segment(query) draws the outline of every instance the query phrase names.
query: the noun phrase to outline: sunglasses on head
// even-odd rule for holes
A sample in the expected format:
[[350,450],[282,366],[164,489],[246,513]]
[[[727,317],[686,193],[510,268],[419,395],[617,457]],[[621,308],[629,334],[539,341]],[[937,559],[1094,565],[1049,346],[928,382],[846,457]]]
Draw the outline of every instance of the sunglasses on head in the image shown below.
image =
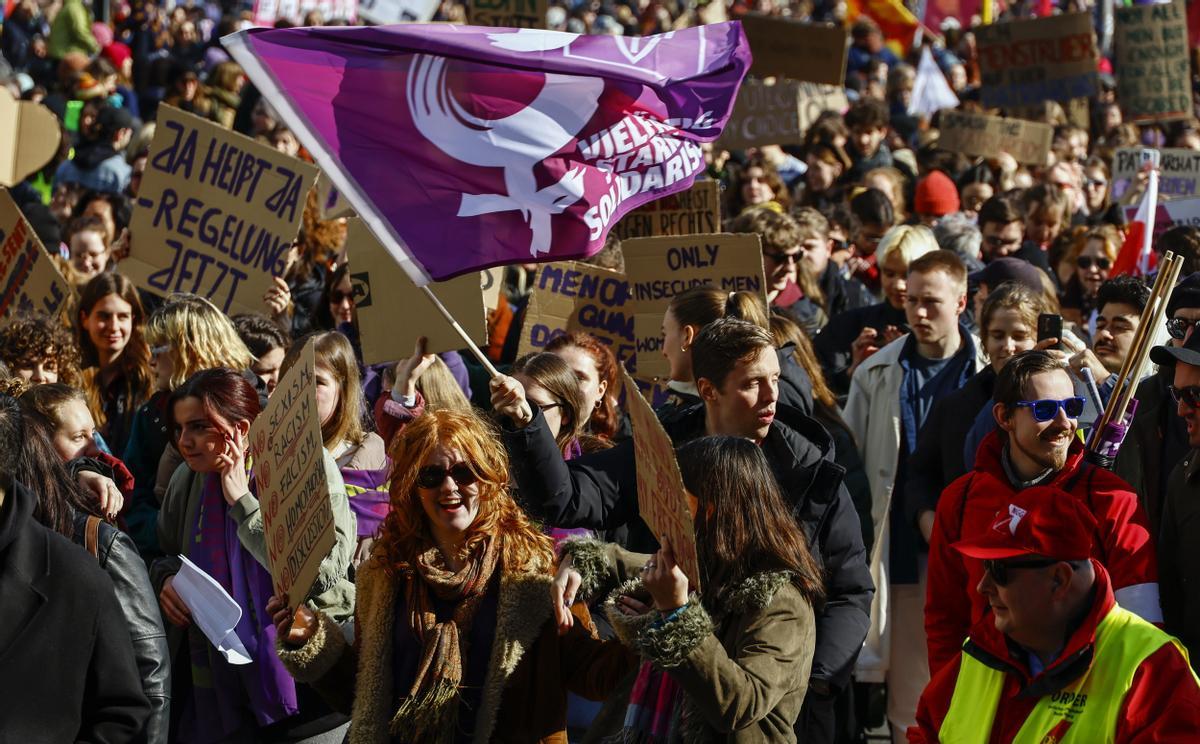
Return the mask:
[[1076,260],[1077,267],[1085,270],[1089,270],[1094,266],[1101,270],[1108,270],[1111,266],[1111,261],[1106,257],[1079,256]]
[[1056,417],[1060,407],[1070,419],[1076,419],[1082,414],[1085,404],[1085,397],[1073,397],[1062,400],[1050,399],[1044,399],[1032,401],[1020,401],[1016,402],[1016,407],[1025,407],[1030,409],[1036,421],[1043,422],[1052,420]]
[[447,468],[440,466],[427,466],[420,469],[417,474],[416,483],[418,487],[431,490],[441,487],[448,475],[460,487],[466,487],[476,482],[479,479],[467,463],[459,463]]
[[1008,585],[1012,579],[1011,571],[1023,569],[1038,569],[1052,566],[1060,562],[1053,559],[1044,558],[1016,561],[983,560],[984,570],[989,574],[996,585],[1003,587]]
[[1181,341],[1186,339],[1188,329],[1200,321],[1186,319],[1184,318],[1172,318],[1165,321],[1167,333],[1173,338]]
[[794,253],[772,253],[764,252],[763,256],[778,264],[784,264],[798,262],[803,258],[803,248],[801,251]]
[[1169,384],[1168,388],[1173,398],[1177,402],[1181,402],[1194,409],[1200,409],[1200,386],[1188,386],[1180,388]]

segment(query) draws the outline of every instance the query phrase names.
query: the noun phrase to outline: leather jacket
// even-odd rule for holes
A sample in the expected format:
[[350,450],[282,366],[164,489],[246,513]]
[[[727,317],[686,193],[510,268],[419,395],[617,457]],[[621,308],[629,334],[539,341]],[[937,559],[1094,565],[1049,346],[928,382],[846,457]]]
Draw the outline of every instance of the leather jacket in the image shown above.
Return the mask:
[[[146,568],[131,538],[103,521],[99,527],[97,547],[99,565],[111,579],[131,638],[144,692],[151,705],[151,714],[144,729],[133,741],[148,744],[167,744],[170,714],[170,661],[166,635],[159,610],[157,598],[151,586]],[[73,542],[84,547],[88,514],[80,512],[75,514]]]

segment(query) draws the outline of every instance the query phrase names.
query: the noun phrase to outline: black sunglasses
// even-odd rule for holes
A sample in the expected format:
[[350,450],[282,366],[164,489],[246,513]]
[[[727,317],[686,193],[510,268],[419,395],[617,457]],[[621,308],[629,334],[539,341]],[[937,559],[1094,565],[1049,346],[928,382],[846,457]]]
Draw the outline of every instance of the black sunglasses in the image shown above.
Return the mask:
[[1188,329],[1199,322],[1199,321],[1182,318],[1172,318],[1165,321],[1167,333],[1173,338],[1181,341],[1186,339]]
[[1060,562],[1055,559],[1033,559],[1022,561],[983,560],[984,570],[989,574],[996,585],[1003,587],[1008,585],[1012,578],[1010,571],[1022,569],[1038,569],[1052,566]]
[[1173,398],[1177,402],[1183,402],[1188,406],[1195,409],[1200,409],[1200,386],[1188,386],[1181,388],[1169,384],[1168,388]]
[[1076,264],[1080,269],[1089,270],[1094,266],[1102,270],[1108,270],[1111,266],[1111,261],[1106,257],[1079,256],[1076,260]]
[[799,262],[803,256],[803,248],[801,251],[796,253],[774,253],[764,252],[763,256],[770,259],[777,264],[785,264],[795,262]]
[[420,469],[417,474],[416,483],[418,487],[431,490],[439,487],[444,483],[447,476],[451,477],[459,487],[465,487],[474,483],[479,479],[467,463],[459,463],[448,468],[440,466],[427,466]]
[[1061,400],[1051,399],[1044,399],[1032,401],[1018,401],[1015,406],[1030,408],[1036,421],[1043,422],[1053,420],[1057,415],[1059,408],[1063,409],[1069,418],[1076,419],[1082,414],[1085,404],[1085,397],[1073,397]]

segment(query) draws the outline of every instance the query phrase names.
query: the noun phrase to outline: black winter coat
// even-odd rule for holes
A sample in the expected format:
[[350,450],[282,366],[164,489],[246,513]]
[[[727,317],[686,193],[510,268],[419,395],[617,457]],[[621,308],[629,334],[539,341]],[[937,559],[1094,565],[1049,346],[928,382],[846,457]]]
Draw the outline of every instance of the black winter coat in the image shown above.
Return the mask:
[[[168,741],[170,712],[170,653],[156,594],[151,586],[147,569],[130,536],[103,521],[99,526],[96,560],[112,581],[124,622],[132,642],[143,691],[151,705],[151,714],[143,731],[134,741],[150,744],[164,744]],[[78,545],[86,547],[87,514],[79,512],[75,515],[73,540]]]
[[926,510],[936,512],[937,504],[943,490],[968,470],[964,461],[964,444],[981,410],[992,401],[996,374],[990,364],[968,379],[963,386],[935,403],[919,436],[915,451],[909,456],[903,506],[908,523],[915,526],[921,512]]
[[[796,409],[778,404],[775,419],[762,446],[783,493],[827,577],[826,602],[817,614],[817,644],[812,667],[812,678],[837,691],[849,678],[868,629],[870,605],[874,589],[861,536],[859,516],[842,481],[844,470],[834,462],[834,443],[821,424]],[[628,526],[625,548],[641,553],[657,551],[657,541],[639,516],[633,442],[565,462],[536,406],[533,421],[523,429],[504,428],[504,439],[513,465],[520,496],[527,509],[553,526],[608,530]],[[661,422],[676,446],[705,435],[705,411],[702,405],[675,412]]]
[[36,497],[19,482],[11,481],[0,514],[0,744],[28,744],[82,741],[98,744],[130,742],[140,732],[151,710],[142,688],[129,635],[110,580],[89,553],[32,519]]
[[907,322],[904,310],[894,308],[886,301],[831,316],[830,321],[818,336],[813,339],[814,350],[831,389],[841,397],[848,393],[850,385],[849,369],[852,363],[851,346],[863,329],[868,327],[873,328],[882,335],[889,325],[900,327],[905,326]]

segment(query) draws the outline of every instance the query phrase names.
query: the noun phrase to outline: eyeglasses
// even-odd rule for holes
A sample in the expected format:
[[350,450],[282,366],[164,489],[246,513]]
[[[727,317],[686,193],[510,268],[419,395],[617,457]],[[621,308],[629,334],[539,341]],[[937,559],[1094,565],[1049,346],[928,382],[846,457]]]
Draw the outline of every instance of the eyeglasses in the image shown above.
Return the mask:
[[1106,257],[1079,256],[1076,260],[1077,267],[1081,269],[1088,270],[1094,266],[1103,271],[1108,270],[1111,266],[1111,261]]
[[1181,388],[1169,384],[1168,388],[1175,401],[1184,403],[1191,408],[1200,409],[1200,386],[1188,386]]
[[996,585],[1003,587],[1008,585],[1013,577],[1009,573],[1014,570],[1027,569],[1038,569],[1053,566],[1061,561],[1043,558],[1020,561],[983,560],[984,570],[989,574]]
[[1102,179],[1094,179],[1090,178],[1086,180],[1086,186],[1090,188],[1103,188],[1107,186],[1108,182]]
[[478,480],[477,476],[467,463],[459,463],[447,468],[440,466],[427,466],[420,469],[417,474],[416,483],[418,487],[431,490],[439,487],[444,483],[447,476],[451,477],[459,487],[466,487],[474,483]]
[[1186,339],[1187,333],[1190,328],[1200,322],[1183,318],[1171,318],[1166,321],[1166,329],[1171,338],[1182,341]]
[[802,258],[803,248],[798,253],[772,253],[764,252],[763,256],[778,264],[786,264],[799,262]]
[[1030,401],[1018,401],[1015,406],[1030,408],[1035,420],[1039,422],[1051,421],[1056,417],[1060,407],[1070,419],[1076,419],[1082,414],[1085,404],[1085,397],[1073,397],[1061,400],[1045,399]]

